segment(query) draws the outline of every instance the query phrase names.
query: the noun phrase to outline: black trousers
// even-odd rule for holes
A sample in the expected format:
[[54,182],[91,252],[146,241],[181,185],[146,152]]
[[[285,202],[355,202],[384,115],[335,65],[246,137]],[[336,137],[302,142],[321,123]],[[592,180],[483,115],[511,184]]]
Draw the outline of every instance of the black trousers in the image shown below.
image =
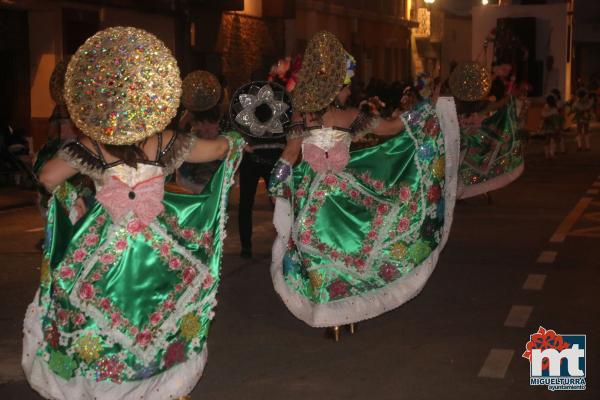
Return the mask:
[[[252,245],[252,213],[258,181],[262,177],[267,185],[269,181],[271,173],[277,158],[268,157],[268,159],[252,154],[245,154],[239,168],[240,186],[240,194],[238,220],[240,238],[242,249],[251,249]],[[280,150],[277,154],[281,154]]]

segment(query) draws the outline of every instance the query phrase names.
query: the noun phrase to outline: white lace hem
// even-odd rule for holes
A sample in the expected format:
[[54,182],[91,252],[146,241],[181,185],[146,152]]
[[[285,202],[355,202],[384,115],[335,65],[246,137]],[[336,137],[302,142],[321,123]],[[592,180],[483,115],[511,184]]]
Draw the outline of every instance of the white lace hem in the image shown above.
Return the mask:
[[325,327],[352,323],[372,318],[398,307],[419,294],[436,266],[440,253],[446,244],[452,223],[456,195],[460,140],[458,123],[453,98],[443,97],[438,100],[436,109],[444,135],[445,151],[445,217],[440,244],[423,262],[407,275],[386,286],[362,295],[321,304],[312,302],[292,290],[284,280],[282,264],[293,223],[292,211],[290,201],[277,197],[274,218],[274,224],[278,234],[273,245],[271,271],[274,287],[292,314],[309,325],[315,327]]
[[524,163],[521,163],[519,166],[510,172],[496,177],[481,183],[472,185],[466,185],[460,181],[458,185],[458,199],[464,199],[469,198],[499,189],[511,183],[521,176],[524,170]]
[[193,389],[201,377],[207,358],[207,348],[205,344],[202,352],[197,356],[162,373],[143,380],[132,382],[115,383],[106,381],[97,382],[80,376],[67,380],[63,379],[50,370],[47,362],[36,356],[36,352],[43,342],[38,304],[39,291],[27,310],[24,323],[24,333],[22,363],[22,367],[32,388],[45,398],[60,400],[82,399],[107,400],[131,399],[158,400],[174,399],[189,394]]

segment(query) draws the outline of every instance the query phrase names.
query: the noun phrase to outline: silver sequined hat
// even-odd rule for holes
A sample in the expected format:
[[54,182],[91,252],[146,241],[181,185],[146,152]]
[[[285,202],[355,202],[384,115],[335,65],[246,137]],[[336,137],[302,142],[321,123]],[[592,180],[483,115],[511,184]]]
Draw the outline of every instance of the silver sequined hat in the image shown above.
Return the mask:
[[239,88],[235,93],[232,98],[229,112],[231,121],[239,131],[250,136],[260,138],[274,138],[284,136],[286,132],[285,129],[290,120],[291,114],[291,101],[290,96],[283,86],[273,82],[263,81],[253,81]]

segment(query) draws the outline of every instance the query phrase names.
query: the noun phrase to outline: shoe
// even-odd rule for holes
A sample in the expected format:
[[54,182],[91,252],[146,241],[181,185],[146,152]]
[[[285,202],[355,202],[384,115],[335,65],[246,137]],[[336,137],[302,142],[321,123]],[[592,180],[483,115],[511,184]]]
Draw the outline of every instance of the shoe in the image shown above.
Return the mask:
[[249,248],[242,248],[241,252],[240,253],[240,257],[244,259],[251,259],[252,257],[252,250]]
[[357,325],[356,323],[352,323],[347,325],[346,326],[346,327],[348,331],[351,335],[354,335],[356,332]]
[[325,335],[328,338],[332,339],[336,342],[340,342],[340,327],[338,326],[334,326],[332,327],[326,328]]

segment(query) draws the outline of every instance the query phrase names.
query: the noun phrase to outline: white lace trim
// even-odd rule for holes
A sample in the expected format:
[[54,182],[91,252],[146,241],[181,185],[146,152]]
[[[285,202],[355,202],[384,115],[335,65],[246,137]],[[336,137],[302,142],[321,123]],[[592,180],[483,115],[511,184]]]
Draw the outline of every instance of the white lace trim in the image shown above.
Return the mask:
[[451,97],[441,97],[436,105],[436,110],[444,136],[445,154],[445,217],[440,244],[419,266],[401,278],[382,288],[357,296],[321,304],[314,303],[294,292],[284,280],[282,264],[293,222],[292,209],[289,201],[277,197],[274,218],[274,222],[278,235],[273,245],[271,271],[274,287],[290,311],[297,317],[313,327],[322,327],[346,324],[372,318],[401,305],[415,296],[420,292],[434,269],[440,254],[447,240],[452,222],[456,194],[460,137],[454,101]]
[[190,393],[202,375],[207,359],[207,348],[206,343],[201,353],[185,362],[173,367],[162,373],[139,381],[116,383],[105,381],[98,382],[79,376],[66,380],[58,376],[49,369],[47,362],[36,355],[37,350],[43,345],[43,335],[40,322],[41,314],[38,306],[39,290],[33,301],[29,306],[25,317],[22,362],[22,367],[32,388],[48,399],[65,400],[77,399],[82,400],[131,400],[135,399],[146,400],[161,400],[177,398]]
[[458,199],[465,199],[469,198],[502,188],[502,187],[506,186],[519,178],[524,171],[524,163],[522,163],[510,172],[501,175],[481,183],[470,185],[466,185],[462,182],[459,182],[458,187]]

